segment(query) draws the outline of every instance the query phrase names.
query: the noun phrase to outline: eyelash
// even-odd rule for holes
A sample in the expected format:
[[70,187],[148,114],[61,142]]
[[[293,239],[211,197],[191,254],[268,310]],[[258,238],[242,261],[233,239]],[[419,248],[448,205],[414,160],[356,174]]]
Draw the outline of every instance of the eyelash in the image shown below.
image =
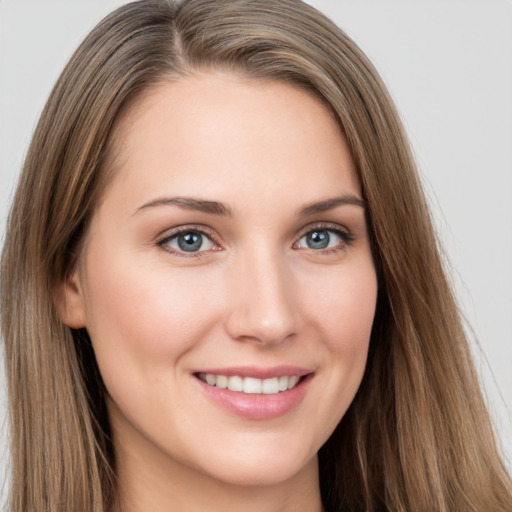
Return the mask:
[[[325,223],[321,223],[311,226],[309,226],[303,231],[298,240],[294,245],[295,246],[306,236],[317,231],[324,231],[334,233],[341,239],[341,243],[334,247],[315,250],[310,248],[306,248],[316,253],[327,254],[333,254],[345,250],[352,245],[356,238],[349,230],[336,224]],[[300,250],[303,248],[296,247],[296,249]]]
[[214,250],[221,250],[219,246],[216,242],[214,233],[202,226],[187,225],[177,228],[170,233],[166,233],[165,235],[157,240],[156,245],[168,252],[179,257],[183,257],[187,258],[194,257],[203,257],[208,251],[199,251],[189,252],[176,250],[166,245],[182,234],[194,233],[197,234],[202,235],[209,239],[217,249],[211,249]]
[[[217,251],[222,250],[216,241],[214,233],[202,226],[187,225],[177,228],[170,233],[167,233],[156,241],[156,245],[166,251],[176,256],[188,258],[193,257],[197,258],[202,257],[212,250]],[[344,250],[354,242],[356,238],[350,231],[336,224],[322,223],[310,226],[303,230],[297,240],[293,245],[293,249],[300,250],[308,249],[318,254],[333,254]],[[174,239],[176,239],[179,235],[191,233],[202,235],[209,239],[216,248],[207,250],[187,252],[173,249],[167,245]],[[316,231],[325,231],[333,233],[338,236],[341,240],[340,246],[315,250],[316,249],[297,247],[297,244],[306,236]]]

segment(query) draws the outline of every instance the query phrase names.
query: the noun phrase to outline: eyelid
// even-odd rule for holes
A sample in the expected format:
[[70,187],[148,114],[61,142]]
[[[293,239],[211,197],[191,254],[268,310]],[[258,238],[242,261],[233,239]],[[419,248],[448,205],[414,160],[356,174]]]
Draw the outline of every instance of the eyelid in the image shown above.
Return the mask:
[[[154,244],[167,252],[182,257],[199,257],[204,256],[208,253],[213,250],[215,251],[222,250],[222,246],[218,243],[217,239],[218,237],[214,231],[207,227],[202,225],[188,224],[170,229],[158,236]],[[175,237],[183,233],[187,233],[190,232],[195,232],[207,237],[213,243],[216,248],[202,251],[196,251],[187,253],[186,251],[178,251],[166,245],[166,244]]]
[[[300,240],[309,233],[316,230],[332,231],[342,238],[344,247],[340,248],[329,248],[317,250],[309,249],[317,253],[328,252],[336,252],[337,250],[341,250],[352,244],[356,240],[356,236],[349,229],[342,225],[328,222],[319,222],[317,223],[313,223],[301,229],[296,237],[296,242],[294,242],[294,246],[299,243]],[[307,250],[308,248],[303,248]]]
[[[156,238],[155,245],[172,254],[182,257],[203,257],[213,250],[216,251],[222,250],[222,246],[218,241],[218,236],[216,232],[207,226],[194,224],[187,224],[167,230]],[[334,252],[342,250],[353,243],[357,239],[349,229],[342,225],[329,222],[316,222],[302,228],[295,237],[294,248],[299,249],[309,249],[296,246],[303,237],[314,230],[321,230],[332,231],[342,238],[344,247],[320,249],[318,250],[310,249],[311,251],[319,253]],[[164,245],[179,234],[188,232],[196,232],[208,237],[216,247],[208,250],[191,252],[178,251]]]
[[312,231],[317,230],[329,230],[334,231],[343,235],[343,236],[353,240],[356,238],[350,229],[340,224],[328,222],[315,222],[317,223],[312,223],[302,228],[297,234],[296,238],[300,238]]

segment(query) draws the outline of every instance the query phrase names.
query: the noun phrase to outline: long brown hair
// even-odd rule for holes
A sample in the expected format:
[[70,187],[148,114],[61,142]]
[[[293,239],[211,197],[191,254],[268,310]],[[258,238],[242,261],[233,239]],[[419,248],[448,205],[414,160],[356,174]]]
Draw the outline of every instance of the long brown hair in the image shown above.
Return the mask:
[[21,175],[10,218],[2,260],[2,322],[9,390],[12,470],[10,506],[13,512],[106,512],[116,494],[116,470],[102,383],[86,331],[69,329],[60,322],[53,299],[55,292],[80,257],[80,245],[95,207],[113,169],[112,135],[121,112],[157,83],[207,68],[223,68],[256,79],[282,80],[304,87],[325,103],[337,119],[350,146],[368,208],[368,222],[379,279],[379,295],[366,372],[354,402],[319,453],[322,499],[328,511],[451,512],[455,511],[506,512],[512,510],[512,487],[499,455],[471,359],[460,316],[444,272],[430,218],[406,138],[392,101],[376,72],[363,53],[340,29],[311,7],[296,0],[191,0],[184,2],[145,0],[121,7],[102,21],[78,48],[56,84],[38,123]]

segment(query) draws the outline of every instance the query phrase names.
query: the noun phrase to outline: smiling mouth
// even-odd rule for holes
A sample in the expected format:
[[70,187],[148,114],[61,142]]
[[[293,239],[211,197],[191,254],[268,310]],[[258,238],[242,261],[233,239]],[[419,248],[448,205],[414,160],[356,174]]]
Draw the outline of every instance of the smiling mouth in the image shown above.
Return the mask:
[[248,394],[254,394],[275,395],[295,388],[304,378],[296,375],[290,376],[284,376],[262,379],[251,377],[244,377],[236,375],[229,376],[225,375],[219,375],[208,373],[197,373],[196,376],[202,381],[212,387]]

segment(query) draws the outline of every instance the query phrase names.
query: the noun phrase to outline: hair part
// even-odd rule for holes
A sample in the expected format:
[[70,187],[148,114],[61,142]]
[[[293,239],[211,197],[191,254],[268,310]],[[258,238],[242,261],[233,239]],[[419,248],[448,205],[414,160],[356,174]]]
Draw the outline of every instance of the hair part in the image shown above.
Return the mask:
[[5,341],[10,410],[12,471],[11,512],[107,511],[116,497],[116,467],[103,386],[87,331],[67,328],[60,320],[53,300],[59,286],[77,264],[88,224],[122,157],[122,147],[116,143],[116,129],[124,113],[156,84],[208,69],[223,69],[257,80],[279,80],[305,88],[326,104],[337,120],[350,146],[367,206],[367,219],[379,280],[379,297],[365,376],[354,401],[331,437],[319,452],[322,497],[326,510],[420,512],[464,510],[503,512],[512,509],[510,481],[500,459],[453,295],[446,279],[425,200],[401,123],[384,85],[364,54],[339,28],[313,8],[296,0],[191,0],[184,2],[145,0],[123,6],[102,20],[77,49],[52,91],[33,136],[15,196],[2,257],[2,330]]

